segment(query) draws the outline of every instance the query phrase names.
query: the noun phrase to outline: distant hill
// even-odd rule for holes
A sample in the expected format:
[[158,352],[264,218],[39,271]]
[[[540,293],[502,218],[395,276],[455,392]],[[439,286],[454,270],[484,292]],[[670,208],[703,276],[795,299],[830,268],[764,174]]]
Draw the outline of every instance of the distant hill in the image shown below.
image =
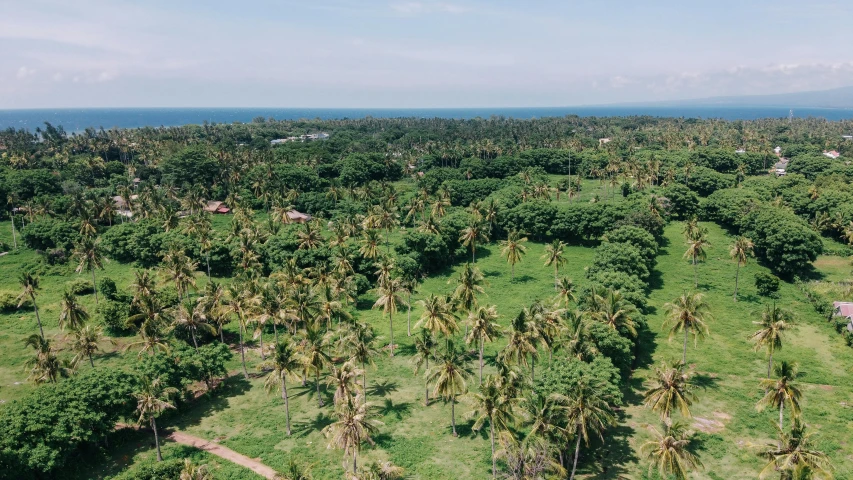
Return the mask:
[[[655,102],[642,102],[643,105],[664,106],[773,106],[790,108],[805,107],[834,108],[853,108],[853,85],[829,90],[800,92],[779,94],[711,97],[705,98]],[[638,102],[631,105],[638,105]]]

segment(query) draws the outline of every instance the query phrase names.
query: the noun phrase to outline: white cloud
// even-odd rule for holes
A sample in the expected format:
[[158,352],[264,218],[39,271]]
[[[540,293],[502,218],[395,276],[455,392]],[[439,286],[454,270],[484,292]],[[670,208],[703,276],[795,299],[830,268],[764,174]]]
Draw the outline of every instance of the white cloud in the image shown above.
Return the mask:
[[391,10],[398,14],[405,16],[413,16],[437,13],[459,14],[466,13],[472,10],[471,8],[461,5],[437,2],[429,2],[425,3],[421,2],[411,1],[409,2],[400,2],[390,4]]
[[36,73],[36,70],[28,67],[26,66],[22,66],[17,70],[16,74],[16,78],[20,79],[24,79],[33,75]]

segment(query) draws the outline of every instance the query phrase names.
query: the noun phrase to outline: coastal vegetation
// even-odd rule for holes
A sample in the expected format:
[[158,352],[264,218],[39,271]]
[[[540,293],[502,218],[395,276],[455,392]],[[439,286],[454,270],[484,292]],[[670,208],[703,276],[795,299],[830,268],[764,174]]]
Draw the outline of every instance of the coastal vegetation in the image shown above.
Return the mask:
[[[33,132],[10,129],[0,133],[0,252],[0,401],[0,478],[258,478],[245,461],[259,462],[286,478],[721,478],[846,478],[850,475],[852,337],[846,318],[833,316],[832,301],[853,301],[849,279],[853,237],[853,143],[843,140],[852,124],[814,119],[741,121],[645,118],[494,119],[381,119],[281,121],[259,118],[251,123],[120,130],[89,129],[71,135],[49,123]],[[181,435],[196,437],[240,453],[229,458],[177,444]]]

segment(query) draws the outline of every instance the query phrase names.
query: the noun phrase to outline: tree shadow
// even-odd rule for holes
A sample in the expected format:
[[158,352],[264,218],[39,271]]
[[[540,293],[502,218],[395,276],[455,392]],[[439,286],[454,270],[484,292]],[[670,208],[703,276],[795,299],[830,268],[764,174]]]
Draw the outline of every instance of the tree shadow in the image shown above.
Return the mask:
[[639,369],[646,368],[654,363],[653,354],[657,346],[656,335],[646,326],[638,330],[638,337],[636,342],[634,364],[634,369]]
[[649,290],[655,290],[663,288],[665,281],[664,283],[663,275],[661,271],[657,269],[652,269],[649,276],[648,285]]
[[533,277],[525,274],[525,275],[516,276],[514,280],[511,280],[511,283],[526,283],[537,280]]
[[504,273],[498,270],[483,270],[482,272],[484,277],[487,278],[500,276],[504,275],[502,274]]
[[[633,449],[630,444],[630,439],[637,433],[634,428],[625,424],[624,419],[620,419],[620,425],[608,430],[606,443],[595,448],[587,455],[585,463],[587,470],[592,470],[586,478],[594,479],[609,480],[623,479],[630,475],[633,469],[627,466],[638,461]],[[582,452],[581,459],[584,460]]]
[[490,247],[486,246],[482,246],[478,245],[476,251],[476,259],[484,259],[489,258],[492,254],[492,250]]
[[412,409],[412,403],[406,402],[395,404],[392,399],[386,398],[381,406],[377,410],[382,416],[394,416],[398,420],[402,420],[404,415],[408,415]]
[[382,381],[374,381],[372,385],[367,387],[367,394],[371,396],[377,396],[384,397],[390,393],[397,392],[399,385],[395,382],[391,380],[384,380]]
[[738,302],[745,302],[753,304],[758,304],[762,303],[761,297],[751,293],[747,294],[738,293],[737,300],[738,298]]
[[251,383],[243,377],[241,372],[224,379],[216,389],[209,393],[200,397],[191,403],[185,403],[185,408],[170,414],[170,425],[180,428],[184,428],[188,426],[199,425],[204,418],[229,407],[231,398],[243,395],[251,388]]
[[694,386],[704,389],[713,388],[717,388],[718,377],[703,373],[697,373],[692,377],[691,381]]
[[292,423],[292,430],[294,434],[299,437],[304,437],[312,433],[321,431],[334,422],[334,419],[329,416],[325,411],[317,412],[313,418],[309,418],[303,421],[297,421]]

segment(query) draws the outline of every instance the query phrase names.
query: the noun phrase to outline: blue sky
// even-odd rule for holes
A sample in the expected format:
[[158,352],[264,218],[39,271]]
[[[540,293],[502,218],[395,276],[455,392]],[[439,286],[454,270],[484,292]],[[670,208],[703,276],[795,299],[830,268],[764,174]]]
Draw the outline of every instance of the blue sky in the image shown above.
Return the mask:
[[184,0],[0,0],[0,108],[214,106],[298,107],[417,107],[562,106],[817,90],[853,85],[853,28],[853,1],[742,0],[738,1],[481,1],[258,0],[189,2]]

